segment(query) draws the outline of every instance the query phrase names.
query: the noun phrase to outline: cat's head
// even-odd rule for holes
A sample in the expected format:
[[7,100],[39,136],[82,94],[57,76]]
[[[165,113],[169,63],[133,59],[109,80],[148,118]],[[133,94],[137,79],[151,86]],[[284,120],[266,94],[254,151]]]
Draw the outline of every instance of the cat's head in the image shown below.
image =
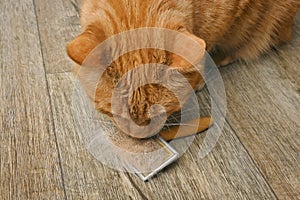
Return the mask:
[[[112,117],[118,115],[124,118],[124,124],[126,124],[126,120],[131,121],[140,126],[147,126],[152,119],[162,114],[162,110],[150,109],[154,105],[159,105],[163,107],[165,112],[168,116],[175,112],[179,111],[181,108],[179,101],[184,101],[187,99],[182,99],[178,100],[177,96],[170,89],[163,85],[156,83],[142,84],[141,88],[136,85],[148,78],[155,76],[156,79],[168,79],[173,77],[174,71],[179,72],[188,82],[192,89],[196,89],[199,85],[203,83],[203,79],[199,71],[190,63],[180,56],[168,51],[150,48],[132,51],[125,54],[119,57],[111,63],[107,67],[102,75],[101,80],[97,85],[93,99],[96,107],[100,111]],[[78,69],[90,67],[83,64],[85,60],[95,47],[108,38],[102,30],[96,26],[89,26],[85,31],[68,44],[67,49],[68,54],[71,59],[81,66]],[[124,79],[126,85],[121,94],[126,97],[125,102],[120,102],[120,108],[117,113],[112,111],[112,96],[115,88],[121,79],[125,75],[130,78]],[[183,82],[179,81],[172,85],[174,91],[180,91],[183,96],[187,97],[190,92],[185,87]],[[180,32],[197,43],[205,50],[205,42],[199,38],[185,30]],[[152,68],[145,68],[137,73],[132,69],[137,69],[140,65],[151,64]],[[168,70],[157,70],[155,63],[161,65],[167,66]],[[112,52],[102,52],[98,59],[100,60]],[[131,136],[143,138],[149,136],[154,133],[149,133],[146,135],[133,135]],[[82,82],[91,78],[86,75],[80,77]],[[122,116],[122,109],[127,109],[129,114]],[[199,58],[204,57],[204,52],[199,52]],[[126,44],[126,41],[121,42]]]

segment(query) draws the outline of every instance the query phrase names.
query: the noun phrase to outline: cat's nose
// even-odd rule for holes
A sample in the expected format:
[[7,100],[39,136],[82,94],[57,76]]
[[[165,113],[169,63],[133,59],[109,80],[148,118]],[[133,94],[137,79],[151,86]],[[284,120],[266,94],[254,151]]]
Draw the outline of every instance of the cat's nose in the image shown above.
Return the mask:
[[164,113],[165,113],[165,109],[162,106],[158,105],[153,105],[151,106],[143,106],[143,108],[142,109],[138,107],[133,107],[133,109],[131,113],[130,114],[132,119],[136,125],[143,126],[147,126],[152,121],[156,118],[160,116]]
[[137,126],[148,125],[144,123],[147,121],[146,120],[144,115],[143,114],[138,112],[136,110],[132,111],[130,113],[130,119],[127,120],[132,120],[134,124],[139,125]]
[[163,123],[162,124],[160,119],[158,122],[157,117],[156,117],[148,119],[144,119],[136,118],[135,119],[131,118],[120,118],[116,117],[118,120],[117,126],[122,132],[135,138],[147,138],[151,137],[155,135],[160,131],[164,124]]
[[149,125],[149,124],[151,120],[151,119],[140,118],[138,117],[136,118],[132,118],[132,119],[136,125],[141,126],[145,126]]
[[120,117],[116,116],[115,121],[117,122],[116,124],[120,130],[121,130],[126,134],[136,138],[147,138],[152,136],[158,133],[164,125],[165,122],[167,118],[167,115],[163,107],[159,105],[153,105],[150,109],[149,114],[147,117],[144,115],[140,115],[137,113],[132,113],[132,112],[128,115],[123,115],[123,117]]

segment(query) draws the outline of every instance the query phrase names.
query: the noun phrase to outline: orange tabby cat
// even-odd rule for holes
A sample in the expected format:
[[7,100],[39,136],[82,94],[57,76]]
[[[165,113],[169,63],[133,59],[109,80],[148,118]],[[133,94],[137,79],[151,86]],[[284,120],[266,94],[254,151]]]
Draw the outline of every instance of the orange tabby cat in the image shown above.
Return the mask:
[[[226,65],[238,59],[251,59],[256,58],[271,47],[290,40],[292,36],[292,29],[293,19],[300,4],[300,0],[224,0],[220,1],[208,0],[84,0],[81,9],[81,22],[83,29],[83,33],[73,40],[67,47],[68,54],[76,63],[81,64],[90,52],[98,45],[106,39],[118,33],[142,27],[160,27],[178,31],[198,42],[201,46],[205,47],[204,40],[208,51],[218,51],[225,55],[224,59],[220,61],[219,65]],[[177,69],[187,78],[194,90],[203,82],[201,75],[186,61],[179,56],[162,50],[145,49],[128,53],[113,62],[103,75],[103,81],[98,86],[94,100],[98,110],[112,116],[111,103],[112,91],[117,81],[128,71],[142,64],[151,63],[157,63],[164,64]],[[155,84],[149,84],[136,90],[128,101],[129,114],[137,125],[147,125],[151,119],[149,112],[151,105],[160,104],[165,108],[167,116],[181,109],[175,95],[166,88]]]

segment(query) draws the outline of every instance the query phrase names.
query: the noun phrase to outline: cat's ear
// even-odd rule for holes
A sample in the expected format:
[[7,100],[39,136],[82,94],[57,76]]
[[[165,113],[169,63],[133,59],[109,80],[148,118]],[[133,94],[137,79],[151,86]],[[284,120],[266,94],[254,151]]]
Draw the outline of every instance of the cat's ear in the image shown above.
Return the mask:
[[80,65],[82,64],[85,59],[93,49],[99,45],[105,38],[104,39],[105,36],[102,30],[95,26],[90,25],[86,30],[67,45],[67,52],[70,58],[75,62]]
[[[187,73],[197,70],[192,66],[200,62],[204,58],[205,54],[206,45],[205,41],[198,37],[193,34],[189,33],[188,31],[184,31],[183,33],[185,37],[187,37],[192,40],[181,39],[180,41],[175,41],[180,44],[177,48],[185,49],[188,52],[184,52],[184,54],[188,53],[189,54],[189,58],[193,58],[192,59],[188,61],[181,56],[173,53],[170,54],[171,60],[172,61],[170,65],[173,68],[177,69],[179,72],[183,73]],[[190,41],[193,40],[193,42]]]

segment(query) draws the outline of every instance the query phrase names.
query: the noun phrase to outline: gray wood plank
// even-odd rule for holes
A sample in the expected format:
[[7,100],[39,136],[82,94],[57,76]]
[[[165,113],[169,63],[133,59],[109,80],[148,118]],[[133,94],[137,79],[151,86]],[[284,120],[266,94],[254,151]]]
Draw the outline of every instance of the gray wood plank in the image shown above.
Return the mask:
[[67,56],[66,51],[66,44],[72,40],[80,32],[79,15],[79,0],[58,0],[46,1],[34,0],[36,8],[37,17],[38,17],[39,30],[41,34],[41,39],[42,49],[46,66],[46,73],[50,73],[65,72],[71,71],[73,64],[69,59],[66,59]]
[[230,66],[221,70],[224,79],[228,97],[228,114],[227,118],[230,124],[249,153],[254,160],[277,195],[281,199],[296,199],[300,197],[300,140],[299,136],[300,130],[300,99],[299,95],[300,81],[300,73],[299,68],[300,58],[299,54],[300,50],[300,15],[298,15],[295,26],[295,37],[292,42],[279,48],[277,52],[271,52],[261,58],[257,61],[247,64],[243,63]]
[[[62,156],[62,164],[67,195],[70,199],[74,198],[79,199],[97,199],[100,197],[103,199],[276,199],[272,191],[239,141],[230,126],[226,123],[224,132],[212,153],[203,159],[199,159],[199,146],[203,141],[205,134],[199,135],[191,147],[180,160],[169,167],[148,183],[144,183],[134,175],[115,171],[102,164],[90,155],[86,149],[83,142],[84,134],[88,134],[92,129],[93,124],[87,126],[85,120],[80,121],[76,120],[76,112],[79,112],[82,119],[88,119],[90,110],[86,107],[87,102],[76,103],[75,110],[73,95],[74,87],[73,83],[74,79],[72,74],[65,73],[47,75],[50,86],[50,91],[54,113],[54,121],[58,135],[58,140]],[[203,90],[202,93],[208,95],[207,91]]]
[[0,199],[62,199],[65,197],[57,146],[53,130],[51,112],[48,92],[40,47],[35,13],[33,5],[31,0],[14,1],[4,0],[0,0],[0,22],[1,26],[0,31],[0,90]]
[[[82,102],[82,104],[73,106],[74,101],[73,101],[74,85],[74,81],[72,73],[60,73],[58,74],[51,74],[47,75],[49,81],[50,93],[52,100],[52,106],[54,110],[54,121],[58,137],[58,141],[62,155],[62,164],[64,175],[65,184],[67,196],[70,199],[122,199],[131,197],[134,199],[139,199],[140,195],[133,187],[124,180],[119,173],[106,167],[96,160],[87,151],[84,144],[84,134],[87,134],[93,130],[93,122],[87,125],[85,120],[90,117],[88,114],[89,109],[85,104],[90,102]],[[78,118],[75,118],[76,113],[73,113],[78,109],[78,114],[85,113],[87,114],[80,116],[83,120],[78,122]],[[81,128],[85,126],[85,130]]]

